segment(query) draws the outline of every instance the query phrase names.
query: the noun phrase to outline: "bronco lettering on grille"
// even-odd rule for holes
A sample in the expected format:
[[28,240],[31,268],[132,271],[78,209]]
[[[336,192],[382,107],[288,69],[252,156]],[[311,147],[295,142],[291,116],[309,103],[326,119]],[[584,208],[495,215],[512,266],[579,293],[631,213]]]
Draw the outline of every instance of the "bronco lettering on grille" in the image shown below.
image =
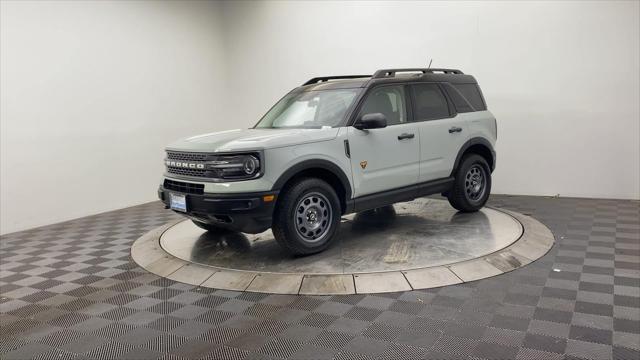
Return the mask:
[[184,162],[167,160],[166,162],[165,162],[167,166],[172,167],[186,168],[193,169],[205,169],[205,164],[201,163]]

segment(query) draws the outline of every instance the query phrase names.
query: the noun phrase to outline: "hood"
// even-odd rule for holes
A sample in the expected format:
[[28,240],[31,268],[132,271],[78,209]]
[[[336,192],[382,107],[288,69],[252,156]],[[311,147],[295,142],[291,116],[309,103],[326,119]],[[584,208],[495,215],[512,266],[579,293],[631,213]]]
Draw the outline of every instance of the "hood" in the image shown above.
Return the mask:
[[182,139],[175,142],[166,147],[169,150],[203,152],[222,152],[252,150],[257,150],[295,145],[304,143],[324,141],[336,138],[339,128],[323,128],[321,129],[238,129],[205,134]]

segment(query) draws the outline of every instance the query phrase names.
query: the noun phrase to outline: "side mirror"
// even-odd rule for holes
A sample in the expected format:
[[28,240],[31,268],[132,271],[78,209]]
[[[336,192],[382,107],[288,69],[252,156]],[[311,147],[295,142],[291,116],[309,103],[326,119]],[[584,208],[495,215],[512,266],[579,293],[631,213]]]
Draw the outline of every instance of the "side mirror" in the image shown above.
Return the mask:
[[364,115],[358,120],[357,120],[353,126],[357,129],[362,130],[384,128],[387,126],[387,121],[385,115],[381,113],[370,113]]

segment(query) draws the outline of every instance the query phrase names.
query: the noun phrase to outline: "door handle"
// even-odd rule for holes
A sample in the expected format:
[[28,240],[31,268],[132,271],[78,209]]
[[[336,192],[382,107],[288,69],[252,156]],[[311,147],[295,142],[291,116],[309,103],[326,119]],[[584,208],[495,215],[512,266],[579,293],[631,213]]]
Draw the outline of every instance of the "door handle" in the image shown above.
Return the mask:
[[412,133],[403,133],[397,137],[399,141],[400,140],[411,139],[415,137],[416,136]]
[[461,132],[462,130],[462,128],[458,127],[452,127],[447,131],[450,133]]

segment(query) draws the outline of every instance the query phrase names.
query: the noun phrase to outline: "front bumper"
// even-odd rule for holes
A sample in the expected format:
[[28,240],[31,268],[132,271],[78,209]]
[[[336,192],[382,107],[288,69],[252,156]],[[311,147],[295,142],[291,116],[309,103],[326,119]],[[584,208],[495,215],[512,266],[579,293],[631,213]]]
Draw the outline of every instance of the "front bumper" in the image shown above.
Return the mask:
[[[205,193],[201,194],[186,193],[178,190],[170,190],[161,185],[158,190],[158,196],[166,208],[170,208],[170,193],[184,194],[186,199],[187,212],[175,211],[178,213],[200,222],[212,224],[226,229],[248,233],[260,233],[271,227],[277,192],[265,192],[237,194],[238,193],[216,194]],[[270,202],[263,199],[266,195],[276,195]]]

